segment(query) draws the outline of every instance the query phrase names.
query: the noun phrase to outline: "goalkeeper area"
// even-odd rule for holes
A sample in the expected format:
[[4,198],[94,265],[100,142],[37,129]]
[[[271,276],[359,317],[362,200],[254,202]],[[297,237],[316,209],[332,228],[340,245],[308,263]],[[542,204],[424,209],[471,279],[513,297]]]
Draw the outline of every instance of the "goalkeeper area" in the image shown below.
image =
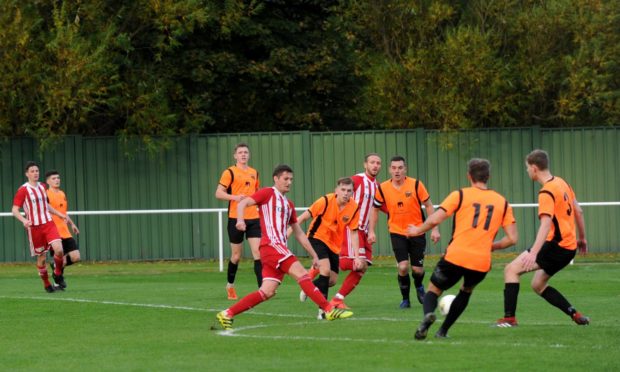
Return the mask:
[[[576,257],[575,262],[556,275],[550,283],[562,292],[577,309],[591,318],[591,326],[576,326],[570,318],[535,294],[528,286],[533,274],[525,274],[522,278],[517,314],[520,325],[513,329],[491,327],[503,314],[503,268],[516,254],[497,254],[491,272],[474,292],[467,309],[450,330],[449,339],[435,339],[433,335],[443,318],[439,316],[426,341],[414,341],[413,334],[422,316],[421,306],[415,299],[411,309],[399,309],[400,295],[397,283],[395,263],[392,257],[379,257],[346,302],[355,313],[352,318],[333,322],[316,320],[317,310],[313,302],[299,302],[299,286],[287,276],[274,298],[235,318],[232,333],[209,329],[215,324],[215,314],[231,305],[225,291],[226,276],[215,261],[179,261],[104,263],[79,263],[66,269],[65,276],[68,286],[65,292],[45,293],[32,264],[1,264],[0,321],[0,364],[3,370],[61,370],[68,371],[103,370],[314,371],[506,370],[617,370],[620,365],[620,323],[618,317],[620,306],[620,254],[592,254]],[[240,262],[236,283],[237,292],[241,297],[257,289],[251,261]],[[438,258],[435,254],[427,258],[425,285]],[[456,294],[457,285],[446,293]],[[346,275],[341,274],[337,287]]]

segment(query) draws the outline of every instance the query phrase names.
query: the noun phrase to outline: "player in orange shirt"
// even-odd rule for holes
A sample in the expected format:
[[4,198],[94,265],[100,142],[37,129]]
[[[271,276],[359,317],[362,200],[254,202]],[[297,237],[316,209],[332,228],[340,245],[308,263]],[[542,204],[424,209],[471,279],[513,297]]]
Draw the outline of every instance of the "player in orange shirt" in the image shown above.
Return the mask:
[[245,209],[243,216],[246,222],[246,231],[240,231],[236,228],[237,216],[237,205],[248,196],[254,194],[259,188],[260,184],[257,170],[248,165],[250,154],[249,146],[244,143],[239,143],[234,147],[233,154],[236,164],[223,171],[215,193],[217,199],[228,201],[228,223],[227,227],[231,248],[231,255],[227,270],[227,294],[229,301],[238,299],[234,284],[239,261],[242,255],[244,234],[249,244],[254,261],[254,270],[259,288],[262,282],[262,267],[260,259],[259,246],[261,235],[261,229],[258,210],[255,205]]
[[[415,339],[421,340],[426,338],[428,330],[436,319],[435,311],[439,296],[463,278],[463,283],[458,294],[451,304],[449,311],[435,337],[447,337],[447,332],[468,305],[469,299],[476,285],[482,281],[491,268],[491,254],[493,250],[503,249],[515,244],[519,238],[511,206],[503,196],[487,187],[487,183],[490,175],[490,162],[485,159],[474,158],[469,161],[467,177],[472,186],[452,192],[441,204],[436,212],[431,215],[424,223],[418,226],[409,225],[408,234],[414,237],[435,227],[450,216],[454,215],[452,238],[444,256],[438,262],[432,275],[423,301],[424,317],[415,334]],[[506,235],[498,241],[493,241],[501,226]]]
[[[359,242],[358,238],[359,208],[357,204],[353,199],[353,182],[351,178],[345,177],[338,180],[334,193],[325,195],[315,201],[308,210],[301,214],[298,219],[299,224],[312,218],[307,234],[309,240],[319,259],[318,264],[319,276],[313,282],[323,295],[328,298],[328,288],[336,284],[339,271],[339,255],[346,233],[356,255],[354,267],[360,269],[363,265],[362,258],[359,257]],[[307,295],[302,291],[300,295],[300,300],[305,301]],[[322,319],[322,310],[318,316]],[[289,227],[289,233],[293,232]]]
[[[430,215],[434,212],[434,207],[427,189],[421,181],[407,176],[407,168],[405,160],[402,156],[395,156],[391,159],[389,171],[391,178],[381,184],[375,196],[375,207],[371,212],[368,237],[368,242],[372,244],[376,239],[375,230],[379,208],[388,214],[388,225],[392,246],[398,266],[398,282],[402,297],[400,308],[410,308],[410,292],[411,282],[409,276],[409,266],[411,266],[412,275],[416,289],[418,300],[421,304],[424,296],[424,287],[423,283],[424,273],[423,265],[426,245],[426,239],[424,233],[417,236],[407,236],[407,225],[418,225],[424,222],[425,216],[422,208],[423,204]],[[433,228],[430,239],[435,243],[439,241],[440,235],[438,228]]]
[[[69,266],[80,261],[81,259],[79,248],[69,229],[69,224],[74,234],[78,235],[80,233],[78,228],[67,213],[68,209],[68,203],[64,191],[60,189],[61,179],[59,172],[55,170],[51,170],[45,173],[46,182],[48,189],[46,191],[49,203],[54,209],[62,213],[66,216],[66,221],[56,215],[52,215],[53,220],[61,237],[64,257],[64,264],[62,270],[63,274],[66,266]],[[50,265],[54,271],[54,262],[50,262]]]
[[[531,284],[534,291],[552,305],[558,308],[571,317],[573,321],[579,325],[589,325],[589,318],[577,311],[559,291],[547,284],[550,278],[570,263],[578,249],[583,253],[587,253],[587,245],[583,212],[570,185],[559,177],[552,175],[549,169],[549,156],[544,150],[534,150],[526,158],[525,164],[528,175],[532,180],[540,183],[542,187],[538,194],[538,198],[540,226],[534,242],[531,248],[521,254],[506,266],[504,273],[505,286],[504,293],[504,317],[497,321],[497,327],[512,327],[518,325],[516,318],[517,301],[520,284],[520,276],[531,271],[535,271]],[[580,238],[576,238],[576,227]]]

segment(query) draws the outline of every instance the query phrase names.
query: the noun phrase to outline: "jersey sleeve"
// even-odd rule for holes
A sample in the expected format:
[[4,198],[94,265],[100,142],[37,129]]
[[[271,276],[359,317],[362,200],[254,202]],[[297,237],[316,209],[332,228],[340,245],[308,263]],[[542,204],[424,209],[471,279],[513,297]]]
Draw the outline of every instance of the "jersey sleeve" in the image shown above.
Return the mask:
[[256,190],[259,190],[260,188],[260,181],[259,174],[257,171],[256,176]]
[[14,196],[13,205],[21,208],[23,206],[26,196],[26,192],[24,187],[20,187]]
[[512,206],[508,203],[507,204],[507,209],[504,214],[504,217],[502,222],[502,226],[507,226],[516,223],[516,221],[514,217],[513,210]]
[[348,224],[347,225],[347,226],[351,231],[358,230],[359,226],[359,208],[357,207],[356,206],[355,211]]
[[539,219],[543,215],[547,215],[553,217],[554,215],[555,203],[553,195],[552,193],[546,190],[541,190],[538,195],[538,199],[539,209],[538,213]]
[[418,189],[417,191],[417,195],[419,199],[420,202],[423,203],[427,201],[430,197],[430,196],[423,182],[419,181]]
[[374,202],[374,206],[377,208],[381,208],[381,206],[385,204],[385,200],[383,196],[383,193],[380,186],[377,187],[377,191],[375,194]]
[[225,188],[229,188],[230,187],[232,182],[231,173],[228,168],[222,172],[219,182],[219,184],[225,187]]
[[250,197],[259,205],[264,204],[273,194],[273,189],[271,188],[264,188],[259,190],[252,195]]
[[355,193],[357,189],[358,189],[361,184],[362,186],[363,181],[362,177],[358,175],[355,175],[350,177],[352,179],[353,183],[353,189]]
[[460,195],[459,191],[454,191],[448,195],[442,202],[439,207],[440,208],[444,210],[447,214],[449,216],[453,214],[458,209],[460,202]]
[[289,220],[289,225],[294,224],[298,222],[297,217],[297,215],[294,204],[289,200],[289,204],[292,212],[291,211],[291,216]]
[[326,199],[325,197],[321,197],[315,201],[310,207],[308,210],[309,214],[310,212],[311,217],[315,217],[319,215],[325,210],[326,204]]

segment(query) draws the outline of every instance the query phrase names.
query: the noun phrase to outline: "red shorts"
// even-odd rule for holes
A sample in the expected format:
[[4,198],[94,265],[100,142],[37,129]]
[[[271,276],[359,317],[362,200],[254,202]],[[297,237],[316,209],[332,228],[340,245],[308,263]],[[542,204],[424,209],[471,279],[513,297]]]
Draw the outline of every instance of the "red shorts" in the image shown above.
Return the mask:
[[281,283],[284,275],[288,273],[291,265],[298,261],[291,251],[278,249],[268,245],[262,245],[260,248],[260,258],[262,266],[262,274],[263,280],[272,280]]
[[42,225],[35,226],[31,226],[27,231],[30,247],[31,256],[38,256],[44,254],[48,251],[51,244],[55,241],[60,241],[61,239],[55,224],[53,222],[49,222]]
[[[367,233],[364,231],[358,230],[359,252],[359,256],[366,259],[369,264],[372,264],[372,245],[368,242],[367,237]],[[348,236],[346,235],[341,248],[340,257],[340,268],[344,270],[351,270],[349,269],[343,268],[343,261],[349,261],[352,268],[352,263],[355,256],[352,248],[349,242]]]

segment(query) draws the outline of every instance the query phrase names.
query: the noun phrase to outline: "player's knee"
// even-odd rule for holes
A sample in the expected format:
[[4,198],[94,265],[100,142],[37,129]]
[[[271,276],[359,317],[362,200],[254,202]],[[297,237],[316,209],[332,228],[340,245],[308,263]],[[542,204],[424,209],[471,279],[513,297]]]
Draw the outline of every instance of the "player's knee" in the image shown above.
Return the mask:
[[398,270],[401,275],[407,275],[408,273],[409,268],[409,264],[406,262],[402,263],[398,263]]
[[276,290],[271,288],[261,288],[260,292],[261,291],[263,293],[265,300],[269,299],[275,296],[276,294]]
[[531,286],[535,293],[539,295],[543,292],[546,287],[546,283],[544,283],[537,281],[532,281]]

